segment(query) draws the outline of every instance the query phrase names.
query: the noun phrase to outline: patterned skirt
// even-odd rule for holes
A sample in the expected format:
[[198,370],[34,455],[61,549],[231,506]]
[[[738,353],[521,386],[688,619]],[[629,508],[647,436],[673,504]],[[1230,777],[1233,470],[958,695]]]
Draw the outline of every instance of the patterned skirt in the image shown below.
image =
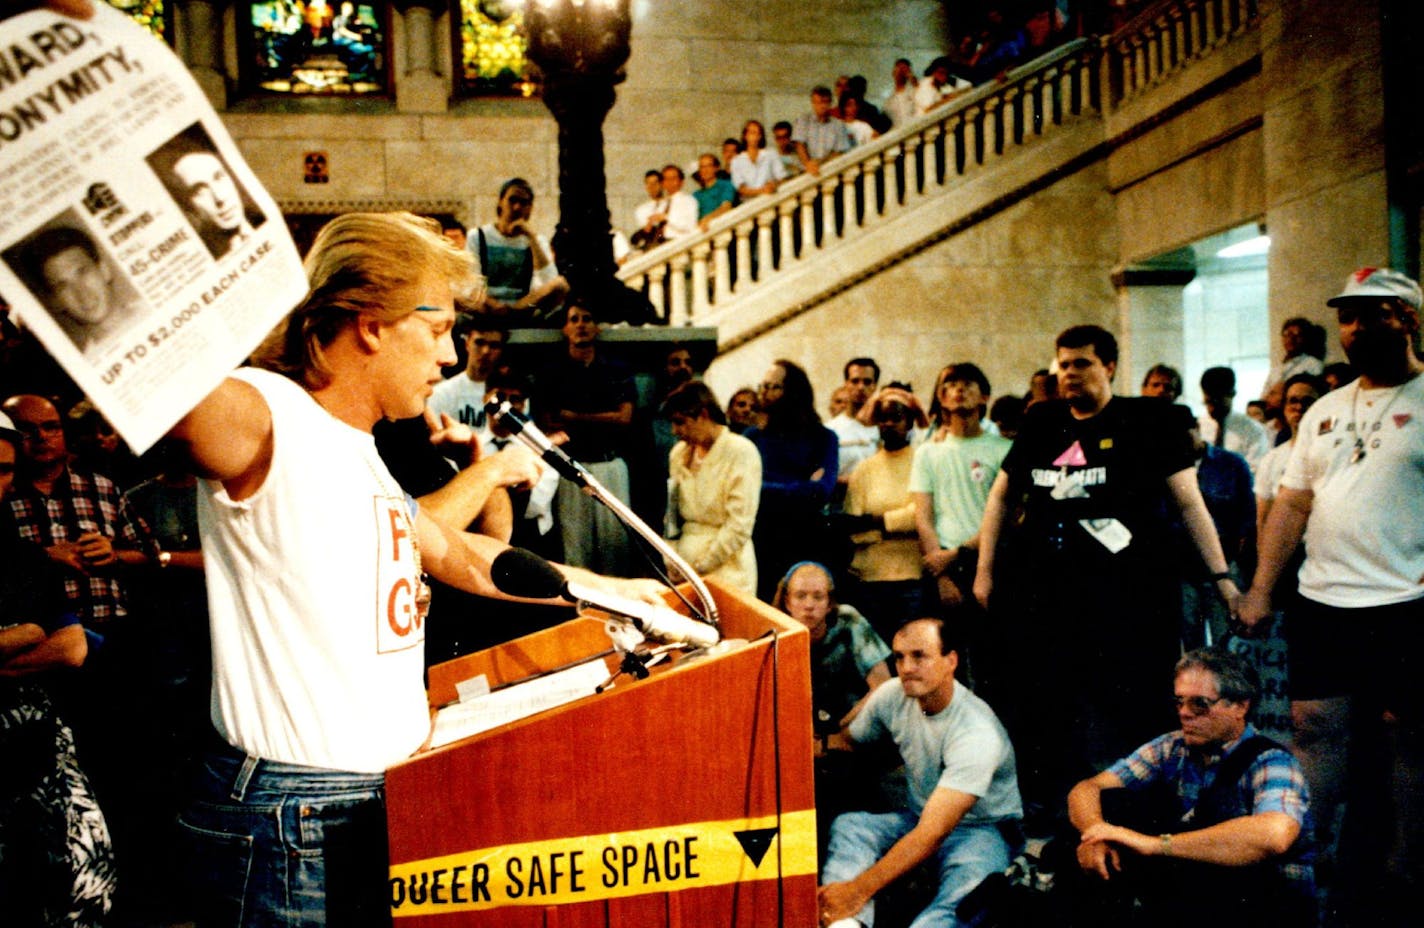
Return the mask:
[[26,684],[0,686],[0,909],[7,924],[46,926],[98,926],[111,907],[116,883],[115,865],[108,829],[87,778],[77,763],[73,734],[56,713],[44,689]]

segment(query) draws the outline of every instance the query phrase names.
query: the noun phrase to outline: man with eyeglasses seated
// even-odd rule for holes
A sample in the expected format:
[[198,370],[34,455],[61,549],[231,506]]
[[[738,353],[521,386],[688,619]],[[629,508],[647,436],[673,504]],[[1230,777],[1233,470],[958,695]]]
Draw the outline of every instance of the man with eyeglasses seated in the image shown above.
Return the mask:
[[1260,690],[1256,672],[1244,658],[1216,648],[1190,651],[1176,665],[1174,695],[1181,728],[1152,740],[1102,772],[1077,784],[1068,795],[1068,817],[1081,836],[1075,852],[1083,877],[1059,871],[1070,897],[1074,925],[1196,925],[1207,913],[1216,926],[1272,924],[1278,928],[1316,924],[1309,808],[1303,770],[1288,750],[1259,734],[1246,719]]

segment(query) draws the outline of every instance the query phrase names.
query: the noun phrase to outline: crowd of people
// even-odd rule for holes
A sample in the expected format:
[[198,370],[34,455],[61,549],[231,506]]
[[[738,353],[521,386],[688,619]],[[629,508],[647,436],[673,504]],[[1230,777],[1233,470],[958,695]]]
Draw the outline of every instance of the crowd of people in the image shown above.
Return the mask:
[[[1023,901],[993,896],[994,875],[1032,866],[1035,887],[1053,883],[1051,918],[1069,924],[1180,924],[1208,915],[1232,925],[1402,924],[1421,878],[1419,783],[1424,386],[1418,282],[1388,268],[1362,268],[1329,300],[1346,364],[1324,365],[1329,333],[1303,317],[1282,325],[1282,356],[1258,401],[1237,413],[1235,372],[1215,366],[1201,376],[1202,417],[1186,412],[1180,373],[1155,364],[1134,396],[1117,395],[1118,342],[1100,326],[1070,325],[1055,338],[1055,369],[1032,372],[1026,393],[998,396],[972,359],[947,363],[924,398],[869,357],[848,358],[823,420],[803,364],[783,358],[724,403],[699,379],[691,350],[672,342],[654,370],[636,370],[600,339],[599,309],[558,275],[548,244],[530,230],[533,187],[516,177],[501,185],[495,222],[468,233],[407,214],[348,213],[324,227],[305,260],[311,291],[250,358],[190,410],[153,452],[136,459],[52,360],[4,314],[0,395],[0,911],[18,924],[143,924],[196,913],[201,923],[381,924],[387,921],[383,771],[420,748],[430,728],[421,672],[429,665],[567,618],[566,606],[514,601],[490,579],[490,562],[512,542],[545,553],[569,578],[655,602],[666,565],[578,487],[541,466],[486,406],[501,403],[530,417],[606,488],[664,534],[696,571],[781,608],[810,632],[823,926],[870,928],[879,902],[919,928],[1004,915]],[[747,123],[741,149],[699,159],[704,198],[683,194],[681,168],[648,173],[667,206],[637,230],[662,238],[772,184],[787,155],[811,173],[874,114],[851,77],[839,98],[818,87],[809,117],[773,131],[779,154],[763,153],[761,124]],[[1291,704],[1284,745],[1258,730],[1263,640],[1284,642]],[[544,359],[508,350],[509,328],[533,321],[558,326],[563,341]],[[974,48],[970,63],[993,70],[1007,39]],[[953,71],[938,60],[926,77],[939,100]],[[83,257],[71,240],[40,263]],[[913,82],[907,62],[896,65],[897,91]],[[377,605],[384,622],[352,623]]]
[[[722,403],[698,376],[691,350],[672,342],[655,370],[636,370],[601,341],[599,322],[576,293],[554,312],[563,343],[546,358],[508,347],[508,313],[471,291],[437,322],[403,316],[414,337],[458,340],[464,360],[444,354],[429,400],[359,404],[391,477],[386,497],[417,499],[422,516],[615,578],[675,573],[576,487],[511,442],[508,426],[485,411],[503,401],[538,424],[671,543],[698,573],[757,596],[808,627],[812,641],[819,819],[827,918],[872,923],[874,897],[906,876],[929,880],[928,921],[953,925],[952,913],[990,875],[1023,850],[1025,836],[1067,841],[1064,917],[1119,919],[1181,888],[1136,858],[1169,855],[1206,866],[1279,871],[1312,924],[1319,896],[1332,916],[1387,912],[1388,891],[1406,885],[1418,825],[1390,803],[1390,750],[1416,736],[1417,520],[1406,515],[1423,446],[1415,358],[1419,288],[1410,278],[1381,268],[1356,273],[1332,301],[1347,362],[1323,365],[1325,330],[1302,317],[1287,320],[1258,418],[1237,412],[1233,371],[1215,366],[1200,377],[1203,415],[1190,414],[1173,368],[1154,364],[1134,397],[1116,395],[1117,341],[1098,326],[1071,326],[1057,337],[1055,371],[1033,371],[1025,393],[995,396],[983,370],[971,361],[946,364],[923,400],[869,357],[849,358],[822,417],[805,370],[788,358]],[[49,691],[28,684],[9,692],[8,717],[34,727],[70,774],[37,839],[54,861],[83,862],[56,898],[97,906],[120,873],[135,905],[153,902],[157,891],[132,860],[178,860],[175,827],[222,831],[209,810],[241,779],[244,757],[267,757],[277,793],[294,788],[280,757],[314,758],[319,769],[380,767],[232,693],[208,716],[215,653],[218,681],[257,643],[232,637],[242,619],[214,616],[208,602],[242,601],[238,586],[212,600],[213,566],[265,558],[246,550],[242,470],[217,483],[194,479],[204,428],[219,428],[224,440],[198,474],[229,473],[233,430],[256,393],[277,420],[306,356],[278,337],[258,355],[274,374],[232,380],[229,405],[209,423],[199,411],[141,460],[23,334],[8,327],[0,456],[14,618],[31,617],[3,631],[4,676],[56,681]],[[397,554],[420,559],[434,591],[412,592],[410,611],[428,611],[419,666],[564,620],[561,607],[493,602],[488,584],[449,569],[449,541],[437,535]],[[1213,846],[1188,817],[1147,833],[1106,800],[1163,778],[1193,778],[1178,814],[1189,814],[1200,794],[1237,810]],[[1259,638],[1285,639],[1292,718],[1286,752],[1252,726]],[[1210,750],[1228,755],[1249,742],[1238,791],[1212,788]],[[397,225],[447,261],[475,264],[429,232]],[[319,420],[276,425],[331,453]],[[0,825],[0,849],[15,841],[24,804]],[[179,771],[196,765],[207,773],[196,801]],[[138,737],[146,746],[145,774],[122,762]],[[1178,742],[1153,738],[1174,727],[1166,681],[1175,679]],[[261,497],[276,521],[291,487]],[[859,758],[853,748],[888,738],[895,746]],[[392,235],[382,218],[348,234]],[[342,785],[374,790],[378,768]]]
[[[1002,79],[1010,68],[1046,53],[1071,36],[1069,17],[1061,10],[1039,2],[1015,11],[1007,4],[983,10],[972,24],[966,24],[962,40],[946,54],[937,56],[920,71],[907,57],[895,60],[887,93],[872,103],[865,75],[839,75],[831,85],[816,85],[810,92],[810,111],[773,123],[770,137],[761,119],[747,119],[736,136],[727,136],[686,167],[673,163],[644,172],[645,201],[636,207],[630,233],[616,236],[615,257],[620,263],[636,253],[703,230],[717,216],[750,199],[775,192],[779,184],[804,173],[819,176],[822,164],[956,99],[981,84]],[[689,173],[697,185],[689,192],[685,188]]]

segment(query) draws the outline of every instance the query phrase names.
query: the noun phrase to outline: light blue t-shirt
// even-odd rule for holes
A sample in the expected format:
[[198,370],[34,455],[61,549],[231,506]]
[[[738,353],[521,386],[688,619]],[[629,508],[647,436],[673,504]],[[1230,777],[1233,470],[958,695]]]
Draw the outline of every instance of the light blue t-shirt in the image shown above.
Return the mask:
[[933,790],[942,787],[977,796],[978,800],[962,820],[967,824],[980,824],[1022,818],[1022,805],[1017,784],[1014,752],[1006,732],[989,705],[957,681],[950,704],[934,716],[925,716],[918,701],[905,695],[900,678],[893,678],[877,688],[848,728],[849,737],[857,743],[873,742],[886,735],[893,739],[905,763],[911,804],[916,815],[922,812]]
[[945,437],[938,441],[928,440],[916,447],[908,492],[930,494],[932,503],[935,531],[941,546],[950,549],[957,548],[977,534],[991,487],[1012,444],[1008,439],[986,432],[974,438]]

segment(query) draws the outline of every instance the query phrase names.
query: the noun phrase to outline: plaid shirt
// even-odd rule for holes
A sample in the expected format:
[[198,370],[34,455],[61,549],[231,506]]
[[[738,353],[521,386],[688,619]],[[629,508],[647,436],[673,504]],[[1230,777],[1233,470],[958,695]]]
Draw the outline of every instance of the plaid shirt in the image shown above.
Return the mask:
[[[1214,753],[1190,751],[1180,731],[1158,737],[1108,768],[1130,790],[1143,788],[1154,782],[1174,783],[1184,826],[1191,830],[1193,812],[1203,791],[1213,780],[1222,760],[1245,740],[1259,733],[1248,723],[1241,736]],[[1231,794],[1239,817],[1276,811],[1288,815],[1300,826],[1302,837],[1313,831],[1303,770],[1290,752],[1272,748],[1256,757]],[[1282,875],[1302,892],[1314,892],[1312,857],[1308,852],[1304,855],[1288,855],[1280,864]]]
[[[47,547],[60,542],[76,540],[83,533],[97,532],[112,539],[115,548],[154,553],[147,527],[131,510],[115,484],[107,477],[70,466],[56,482],[54,495],[45,496],[33,488],[16,483],[8,499],[20,539]],[[66,571],[64,582],[65,595],[85,625],[98,625],[127,614],[125,591],[119,580],[107,573],[85,576]]]
[[837,612],[830,617],[826,637],[811,646],[813,703],[819,717],[823,711],[826,717],[817,719],[829,732],[838,730],[840,720],[866,692],[866,677],[876,665],[884,662],[892,653],[864,617],[852,606],[840,605]]
[[855,144],[842,120],[829,116],[824,122],[817,119],[813,113],[805,113],[795,120],[792,139],[804,144],[811,159],[819,161],[827,158],[834,154],[848,152]]

